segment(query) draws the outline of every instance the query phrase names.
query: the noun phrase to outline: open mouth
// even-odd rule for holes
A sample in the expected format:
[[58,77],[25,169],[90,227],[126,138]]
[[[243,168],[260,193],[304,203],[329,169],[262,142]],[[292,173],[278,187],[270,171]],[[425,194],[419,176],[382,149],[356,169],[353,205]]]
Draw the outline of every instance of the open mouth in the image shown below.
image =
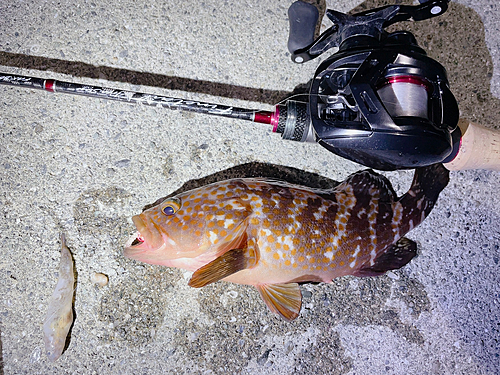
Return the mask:
[[138,260],[142,260],[152,251],[150,244],[147,242],[139,231],[137,231],[129,237],[126,243],[123,251],[123,255],[128,258]]
[[135,246],[143,243],[144,242],[144,238],[139,234],[141,233],[138,233],[137,236],[132,242],[130,246]]
[[136,232],[130,236],[125,245],[126,250],[127,249],[134,248],[139,248],[143,243],[144,245],[145,241],[143,237],[139,231]]
[[132,217],[132,220],[136,226],[137,232],[129,238],[125,246],[125,254],[130,256],[137,253],[150,250],[155,250],[163,245],[163,239],[156,226],[149,222],[147,218],[142,215],[137,215]]

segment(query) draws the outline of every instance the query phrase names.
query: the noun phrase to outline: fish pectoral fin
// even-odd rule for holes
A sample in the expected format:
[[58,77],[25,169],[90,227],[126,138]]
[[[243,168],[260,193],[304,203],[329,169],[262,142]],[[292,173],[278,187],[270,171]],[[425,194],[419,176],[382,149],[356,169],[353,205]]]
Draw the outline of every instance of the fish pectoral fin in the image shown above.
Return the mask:
[[405,237],[402,237],[395,243],[388,247],[386,251],[378,255],[374,260],[374,265],[364,265],[352,275],[360,277],[369,276],[376,276],[384,274],[386,271],[391,270],[398,269],[409,263],[412,258],[416,256],[417,252],[417,244],[413,241]]
[[194,272],[188,284],[189,286],[197,288],[213,283],[244,269],[254,267],[257,261],[257,257],[255,251],[245,248],[243,249],[233,249],[226,252],[212,261]]
[[220,256],[234,249],[244,249],[248,247],[248,237],[246,232],[248,227],[249,220],[248,218],[244,220],[233,229],[232,236],[232,240],[228,241],[218,244],[217,255]]
[[265,303],[272,312],[278,314],[287,321],[291,321],[298,317],[301,307],[301,292],[298,283],[288,283],[286,284],[271,284],[257,285],[256,287]]

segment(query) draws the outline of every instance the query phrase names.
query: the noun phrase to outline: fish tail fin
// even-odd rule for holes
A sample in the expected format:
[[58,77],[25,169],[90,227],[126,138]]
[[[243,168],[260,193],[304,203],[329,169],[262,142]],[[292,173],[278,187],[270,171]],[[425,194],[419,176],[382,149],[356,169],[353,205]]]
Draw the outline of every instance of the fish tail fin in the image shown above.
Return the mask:
[[427,199],[435,202],[437,199],[440,193],[447,185],[449,181],[449,171],[440,163],[416,169],[413,181],[409,191],[423,194]]
[[399,233],[404,234],[418,225],[427,217],[433,208],[441,192],[447,185],[449,181],[449,172],[441,163],[416,169],[413,181],[409,191],[400,198],[395,204],[395,210],[400,210],[400,216],[398,220]]

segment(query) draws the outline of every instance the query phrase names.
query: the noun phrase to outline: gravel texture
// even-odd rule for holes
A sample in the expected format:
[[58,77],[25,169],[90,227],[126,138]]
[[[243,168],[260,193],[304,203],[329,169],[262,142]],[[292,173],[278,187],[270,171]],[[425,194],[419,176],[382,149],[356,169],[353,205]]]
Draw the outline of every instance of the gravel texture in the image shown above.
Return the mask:
[[[123,244],[134,229],[130,218],[146,205],[194,180],[197,185],[215,178],[249,175],[275,175],[293,181],[327,186],[364,167],[335,156],[318,145],[286,142],[263,125],[162,109],[12,87],[0,86],[0,374],[491,374],[500,373],[500,173],[488,171],[451,172],[451,180],[430,216],[408,236],[419,244],[419,256],[402,269],[377,278],[342,277],[331,284],[303,285],[303,309],[298,319],[289,324],[270,314],[254,288],[219,282],[198,290],[187,287],[188,274],[180,270],[142,264],[123,258]],[[240,106],[268,109],[311,80],[318,60],[300,66],[291,62],[286,46],[288,31],[287,10],[292,1],[155,1],[1,1],[0,8],[0,71],[144,91]],[[445,65],[463,117],[500,130],[500,6],[497,0],[459,0],[442,18],[400,26],[411,29],[428,53]],[[66,353],[55,363],[48,362],[43,349],[42,328],[48,302],[57,281],[62,230],[74,257],[77,275],[74,309],[76,316]],[[411,171],[385,172],[400,195],[410,186]],[[347,11],[357,6],[369,8],[386,3],[371,0],[360,5],[358,1],[329,1],[318,5]],[[107,275],[110,283],[101,287],[91,280],[97,272]]]

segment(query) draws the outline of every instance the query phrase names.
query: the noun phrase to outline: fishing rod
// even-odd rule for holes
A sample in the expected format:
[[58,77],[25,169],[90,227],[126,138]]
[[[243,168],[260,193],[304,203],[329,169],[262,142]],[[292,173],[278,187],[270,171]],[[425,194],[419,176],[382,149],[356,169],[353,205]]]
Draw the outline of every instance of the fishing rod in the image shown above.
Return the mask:
[[0,73],[0,84],[45,90],[51,92],[72,94],[220,116],[267,124],[284,139],[302,142],[315,142],[336,154],[369,167],[384,170],[409,169],[442,162],[450,169],[484,168],[500,170],[500,135],[473,123],[458,123],[459,117],[458,105],[450,89],[445,68],[427,55],[410,32],[404,31],[387,32],[384,28],[401,21],[409,20],[418,21],[441,15],[447,10],[449,0],[431,0],[415,6],[390,5],[350,15],[329,9],[325,13],[334,25],[314,39],[319,17],[317,8],[300,0],[292,4],[288,11],[290,26],[288,45],[292,61],[299,64],[316,58],[332,48],[335,52],[316,69],[306,101],[288,99],[276,105],[273,111],[249,109],[180,98],[18,75]]
[[276,105],[274,112],[269,111],[243,108],[167,96],[82,84],[50,79],[46,79],[27,76],[0,73],[0,84],[43,90],[54,93],[63,93],[131,103],[199,113],[210,115],[233,118],[272,125],[273,131],[282,134],[283,139],[315,142],[311,132],[308,139],[303,138],[305,129],[309,119],[307,115],[307,107],[304,103],[288,100],[283,104]]
[[272,124],[275,120],[276,116],[274,112],[253,110],[217,104],[203,102],[161,95],[144,93],[118,89],[75,83],[51,79],[46,79],[27,76],[0,73],[0,84],[44,90],[50,92],[71,94],[98,98],[151,106],[201,113],[205,114],[240,119],[261,123]]

